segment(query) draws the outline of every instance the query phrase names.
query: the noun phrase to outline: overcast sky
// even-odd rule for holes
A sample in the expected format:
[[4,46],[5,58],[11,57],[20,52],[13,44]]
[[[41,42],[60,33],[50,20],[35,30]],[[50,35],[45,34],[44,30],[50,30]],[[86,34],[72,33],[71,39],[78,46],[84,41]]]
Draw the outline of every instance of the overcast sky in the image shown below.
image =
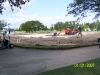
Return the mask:
[[[27,21],[36,20],[38,20],[49,28],[51,25],[52,24],[57,23],[55,22],[61,21],[59,22],[72,21],[76,19],[71,15],[70,15],[66,17],[65,14],[67,13],[66,8],[68,5],[68,4],[72,2],[74,0],[30,0],[30,2],[23,6],[22,5],[22,9],[17,8],[13,8],[16,9],[12,12],[10,7],[8,3],[9,2],[4,3],[4,5],[6,9],[5,11],[4,9],[3,15],[0,15],[0,20],[4,20],[8,22],[9,24],[10,22],[10,27],[13,28],[19,28],[19,26],[23,23]],[[84,23],[85,22],[92,22],[93,15],[89,17],[88,17],[81,21]]]

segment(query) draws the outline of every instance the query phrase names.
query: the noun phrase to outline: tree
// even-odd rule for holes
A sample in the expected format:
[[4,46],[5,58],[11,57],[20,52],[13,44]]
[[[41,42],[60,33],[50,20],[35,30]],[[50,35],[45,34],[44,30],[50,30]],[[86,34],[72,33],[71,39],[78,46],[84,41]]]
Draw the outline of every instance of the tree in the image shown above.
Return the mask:
[[95,23],[95,25],[96,23],[95,28],[97,31],[100,30],[100,21],[98,19]]
[[34,29],[33,27],[34,31],[39,30],[37,31],[42,30],[43,30],[44,26],[42,23],[36,20],[37,21],[32,21],[35,23],[33,25]]
[[69,25],[68,22],[65,22],[64,24],[64,28],[68,28]]
[[27,22],[21,24],[20,28],[22,28],[20,29],[30,33],[32,30],[33,26],[31,21],[27,21]]
[[45,26],[41,29],[45,31],[48,30],[47,26]]
[[26,22],[21,24],[20,29],[24,31],[29,32],[29,33],[35,31],[36,32],[38,30],[42,30],[44,27],[44,25],[38,21],[28,21]]
[[92,31],[95,29],[96,29],[96,24],[97,23],[93,22],[89,24],[86,23],[86,26],[87,24]]
[[64,23],[62,22],[56,22],[58,23],[54,24],[54,29],[58,30],[62,30],[64,27]]
[[3,27],[7,26],[7,22],[3,21],[5,20],[0,20],[0,30],[4,28]]
[[81,27],[84,32],[85,30],[85,29],[89,28],[89,25],[86,25],[89,23],[85,24],[80,24]]
[[68,21],[64,23],[64,28],[73,27],[71,28],[77,29],[78,25],[76,21]]
[[3,3],[8,1],[8,2],[10,6],[12,11],[14,10],[13,7],[17,7],[21,9],[21,6],[26,4],[26,3],[30,1],[31,0],[0,0],[0,12],[2,15],[3,9],[6,10],[4,6],[3,7]]
[[94,19],[97,19],[100,15],[100,0],[75,0],[67,6],[67,11],[68,11],[67,15],[72,14],[74,15],[74,17],[78,16],[78,19],[76,20],[79,20],[85,17],[86,17],[90,16],[86,13],[95,13],[95,15]]

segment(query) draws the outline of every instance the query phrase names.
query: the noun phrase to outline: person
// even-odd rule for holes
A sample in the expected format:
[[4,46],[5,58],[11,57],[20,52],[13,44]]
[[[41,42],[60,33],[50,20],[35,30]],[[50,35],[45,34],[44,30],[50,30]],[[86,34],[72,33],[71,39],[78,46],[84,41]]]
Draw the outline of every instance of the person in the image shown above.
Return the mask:
[[3,35],[3,39],[6,35],[6,31],[7,30],[3,29],[2,33]]
[[78,35],[77,38],[78,38],[80,34],[82,38],[82,29],[79,25],[77,31],[78,31]]
[[54,36],[58,35],[57,34],[56,30],[54,30]]
[[7,47],[9,43],[9,39],[10,40],[8,36],[4,36],[3,39],[3,46]]
[[7,47],[8,45],[9,40],[8,37],[3,37],[3,46]]

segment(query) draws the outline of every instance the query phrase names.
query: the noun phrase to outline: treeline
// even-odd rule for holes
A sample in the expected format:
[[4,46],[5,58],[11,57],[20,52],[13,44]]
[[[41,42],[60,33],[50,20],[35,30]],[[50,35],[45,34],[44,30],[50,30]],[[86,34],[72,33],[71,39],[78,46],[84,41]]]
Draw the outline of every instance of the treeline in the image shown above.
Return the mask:
[[[74,21],[60,22],[58,22],[54,24],[52,24],[50,28],[47,28],[47,26],[37,20],[35,21],[31,20],[33,21],[28,21],[24,23],[22,23],[18,29],[15,30],[20,31],[25,31],[29,33],[38,31],[43,30],[44,31],[51,30],[55,30],[53,29],[60,31],[58,30],[67,29],[69,27],[74,27],[72,28],[77,29],[78,25],[80,25],[83,31],[87,29],[88,28],[92,31],[97,30],[95,31],[100,31],[100,21],[98,20],[94,22],[90,23],[88,23],[80,24]],[[0,29],[1,29],[6,26],[7,26],[7,22],[3,21],[5,20],[0,20]]]
[[18,30],[29,32],[34,32],[42,30],[46,31],[49,30],[54,30],[54,29],[59,31],[60,30],[67,29],[69,27],[73,27],[71,28],[77,29],[78,25],[79,27],[79,24],[83,31],[84,31],[89,28],[91,31],[95,31],[93,30],[99,31],[100,29],[100,22],[98,19],[97,21],[90,23],[88,23],[80,24],[75,21],[62,22],[58,22],[54,24],[52,24],[50,28],[46,28],[48,27],[46,26],[42,23],[38,21],[28,21],[24,23],[23,22]]
[[61,30],[66,28],[71,27],[75,29],[77,29],[79,25],[81,27],[84,32],[86,29],[90,29],[92,31],[97,30],[95,31],[100,31],[100,21],[98,19],[97,21],[90,23],[88,23],[80,24],[74,21],[64,22],[58,22],[56,23],[51,25],[50,30],[56,29],[57,30]]

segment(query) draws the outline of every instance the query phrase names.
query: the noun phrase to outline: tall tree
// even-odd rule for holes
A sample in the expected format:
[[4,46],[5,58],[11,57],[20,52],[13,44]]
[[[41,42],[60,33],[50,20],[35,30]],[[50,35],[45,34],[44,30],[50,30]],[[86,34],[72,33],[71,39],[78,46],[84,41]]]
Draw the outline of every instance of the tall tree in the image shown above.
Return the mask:
[[86,13],[95,13],[94,19],[98,18],[100,15],[100,0],[72,0],[74,1],[67,6],[67,11],[68,11],[67,15],[72,14],[74,15],[74,17],[78,16],[78,19],[76,20],[79,20],[85,17],[90,16]]
[[26,22],[21,24],[20,29],[23,30],[27,32],[31,32],[35,31],[36,32],[38,30],[42,30],[44,27],[44,25],[38,21],[28,21]]
[[21,9],[21,6],[26,4],[26,3],[30,1],[31,0],[0,0],[0,12],[2,15],[3,9],[6,10],[6,9],[3,5],[4,2],[8,2],[10,6],[12,11],[14,10],[13,7],[17,7]]
[[27,21],[27,22],[21,24],[20,29],[30,33],[32,30],[33,26],[31,21]]

